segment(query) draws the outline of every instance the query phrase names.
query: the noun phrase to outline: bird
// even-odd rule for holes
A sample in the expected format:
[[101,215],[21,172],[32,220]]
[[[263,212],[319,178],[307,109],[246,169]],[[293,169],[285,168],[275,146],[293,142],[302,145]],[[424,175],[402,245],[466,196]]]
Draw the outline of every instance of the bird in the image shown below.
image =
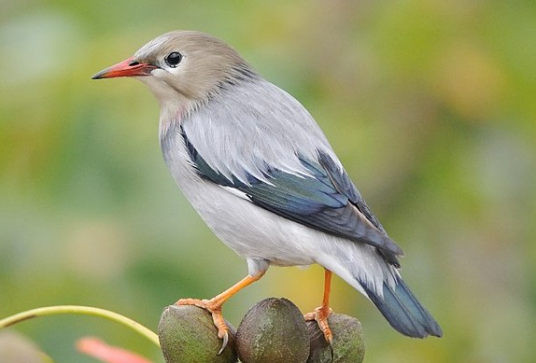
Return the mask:
[[210,311],[224,349],[227,344],[229,331],[222,314],[222,305],[235,293],[261,278],[270,266],[303,266],[318,264],[324,268],[324,292],[321,306],[304,316],[306,320],[315,320],[329,343],[334,339],[329,327],[331,279],[333,272],[370,300],[395,330],[409,337],[443,336],[439,324],[417,299],[401,277],[399,258],[404,252],[388,235],[350,178],[316,121],[301,103],[288,93],[265,79],[227,43],[206,33],[188,30],[177,30],[158,36],[140,48],[133,56],[94,75],[93,79],[132,77],[144,83],[158,101],[160,109],[159,138],[164,160],[174,179],[186,198],[217,237],[247,262],[248,276],[212,299],[183,298],[177,301],[176,305],[194,305]]

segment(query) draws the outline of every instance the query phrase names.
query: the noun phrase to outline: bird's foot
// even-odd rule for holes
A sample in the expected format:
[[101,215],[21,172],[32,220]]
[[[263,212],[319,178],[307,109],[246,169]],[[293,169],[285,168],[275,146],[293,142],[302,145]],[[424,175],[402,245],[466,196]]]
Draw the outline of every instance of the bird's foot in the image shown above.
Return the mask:
[[223,340],[222,345],[217,355],[221,354],[226,347],[228,343],[229,337],[229,329],[224,319],[221,311],[222,307],[221,302],[214,299],[206,300],[208,299],[195,299],[187,298],[178,300],[175,304],[179,306],[184,305],[193,305],[206,310],[211,313],[214,324],[218,331],[218,337]]
[[317,323],[319,328],[322,332],[326,341],[331,345],[333,340],[333,335],[328,323],[328,318],[332,311],[330,307],[326,305],[323,305],[317,308],[316,308],[314,312],[311,312],[304,315],[305,321],[310,321],[315,320]]

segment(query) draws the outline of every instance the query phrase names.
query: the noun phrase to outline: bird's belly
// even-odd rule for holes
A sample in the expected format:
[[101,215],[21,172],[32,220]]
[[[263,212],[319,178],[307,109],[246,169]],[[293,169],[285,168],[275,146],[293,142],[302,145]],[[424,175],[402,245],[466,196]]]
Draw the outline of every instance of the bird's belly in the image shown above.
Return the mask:
[[162,146],[165,160],[176,182],[185,196],[213,232],[229,247],[242,257],[247,258],[268,260],[271,264],[287,266],[300,265],[308,265],[315,262],[313,230],[300,225],[261,208],[225,188],[199,177],[195,169],[189,161],[188,154],[183,141],[177,132],[170,128],[168,134],[164,135]]
[[245,258],[261,259],[268,260],[271,264],[284,266],[305,265],[315,263],[315,239],[313,235],[318,232],[281,217],[260,207],[222,187],[200,178],[188,160],[186,149],[179,138],[167,139],[168,143],[163,145],[165,160],[176,182],[188,200],[219,239],[239,255]]
[[196,191],[191,193],[183,189],[187,198],[214,233],[229,247],[244,258],[256,258],[268,260],[271,264],[283,266],[306,265],[315,263],[315,239],[313,234],[317,232],[265,210],[217,185],[200,180]]

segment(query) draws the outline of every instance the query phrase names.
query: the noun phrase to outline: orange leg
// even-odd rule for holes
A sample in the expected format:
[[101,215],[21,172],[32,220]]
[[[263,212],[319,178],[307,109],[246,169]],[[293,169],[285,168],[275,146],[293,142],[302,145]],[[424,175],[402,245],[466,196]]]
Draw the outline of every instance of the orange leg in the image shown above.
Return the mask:
[[223,340],[222,346],[218,354],[219,354],[226,348],[228,341],[228,328],[223,317],[221,310],[223,304],[232,296],[242,289],[260,279],[264,274],[264,272],[254,276],[249,275],[220,294],[211,299],[195,299],[187,298],[178,300],[174,305],[193,305],[205,309],[211,313],[214,323],[218,330],[218,337]]
[[304,316],[306,320],[316,320],[317,323],[320,329],[323,333],[326,340],[331,345],[333,337],[332,332],[328,324],[328,318],[332,311],[329,305],[329,300],[331,288],[331,281],[332,273],[329,269],[325,269],[324,293],[321,307],[316,308],[314,312],[309,313]]

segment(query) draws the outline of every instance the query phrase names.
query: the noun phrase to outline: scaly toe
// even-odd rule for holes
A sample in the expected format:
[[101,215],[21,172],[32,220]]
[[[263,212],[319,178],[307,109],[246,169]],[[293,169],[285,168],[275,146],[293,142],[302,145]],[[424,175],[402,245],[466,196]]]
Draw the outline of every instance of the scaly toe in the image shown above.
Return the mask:
[[317,323],[319,328],[322,332],[326,341],[331,345],[333,340],[333,335],[328,323],[328,319],[330,314],[332,313],[332,309],[326,306],[322,306],[317,308],[316,308],[314,312],[311,312],[304,315],[305,321],[310,321],[315,320]]
[[221,354],[226,347],[228,343],[229,337],[229,329],[225,321],[221,312],[221,307],[219,307],[212,311],[211,311],[214,324],[218,330],[218,337],[223,340],[222,345],[217,355]]
[[229,339],[229,329],[223,317],[221,310],[221,305],[212,301],[214,300],[199,299],[195,299],[188,298],[179,300],[174,304],[179,306],[188,305],[192,305],[206,310],[211,313],[214,324],[218,331],[218,336],[222,341],[222,345],[217,355],[221,354],[226,347],[228,343]]
[[208,307],[208,300],[195,299],[191,298],[183,298],[185,299],[180,299],[174,304],[178,306],[183,306],[190,305],[199,307],[210,311]]

